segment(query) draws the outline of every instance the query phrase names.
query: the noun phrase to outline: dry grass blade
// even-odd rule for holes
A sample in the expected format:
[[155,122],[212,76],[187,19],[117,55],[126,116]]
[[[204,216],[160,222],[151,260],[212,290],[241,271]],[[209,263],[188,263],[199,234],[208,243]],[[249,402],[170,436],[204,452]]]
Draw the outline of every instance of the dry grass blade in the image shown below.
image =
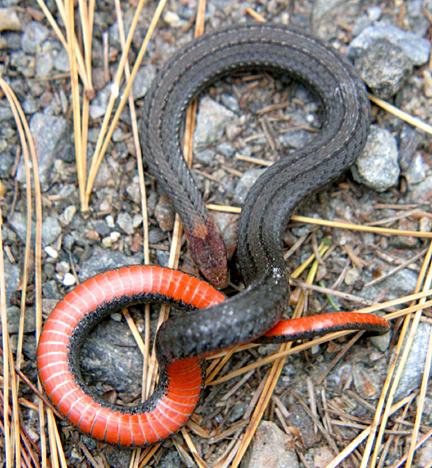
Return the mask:
[[[20,121],[24,129],[25,136],[30,152],[32,169],[33,169],[34,194],[36,218],[35,235],[35,250],[34,257],[35,279],[35,305],[36,327],[36,340],[38,340],[41,331],[42,321],[42,199],[40,185],[38,165],[38,160],[34,144],[30,130],[23,111],[17,98],[7,83],[0,77],[0,85],[4,92],[12,108],[17,111],[13,114],[18,116],[17,125],[19,127],[18,121]],[[39,405],[40,435],[41,455],[41,462],[44,467],[46,464],[47,456],[45,430],[45,419],[43,403],[40,400]]]
[[[404,230],[385,228],[370,226],[360,225],[347,222],[326,220],[297,215],[293,215],[290,221],[316,225],[334,228],[345,229],[388,236],[405,236],[428,239],[432,239],[432,232],[416,231]],[[232,206],[224,205],[208,204],[207,208],[214,211],[219,211],[223,212],[241,214],[241,208]]]
[[[232,462],[232,467],[238,467],[249,446],[272,396],[280,375],[283,369],[285,362],[285,356],[274,362],[265,379],[265,384],[249,423],[239,445],[238,450]],[[301,293],[292,317],[297,317],[301,315],[305,302],[305,293]],[[308,283],[312,283],[315,277],[318,267],[318,263],[316,259],[312,264],[306,280]],[[289,351],[293,343],[283,343],[279,349],[280,354]],[[293,274],[293,276],[299,276],[304,269],[301,264]],[[328,249],[328,245],[321,245],[319,250],[320,256]],[[310,264],[309,258],[305,263]]]
[[[420,308],[415,315],[411,325],[411,330],[405,341],[411,321],[411,317],[407,316],[404,321],[391,365],[390,365],[376,409],[372,425],[372,429],[367,441],[361,464],[361,468],[365,468],[369,465],[373,466],[376,462],[384,433],[390,413],[391,406],[408,356],[409,347],[412,343],[425,303],[425,299],[421,298],[419,302]],[[419,292],[428,268],[430,272],[430,263],[432,255],[432,242],[427,252],[419,275],[415,292]],[[424,289],[430,289],[426,279]],[[375,441],[375,448],[371,456],[371,452]],[[378,429],[378,435],[375,434]]]
[[[151,38],[166,4],[168,0],[159,0],[154,14],[137,56],[129,79],[128,79],[122,94],[117,109],[108,128],[108,121],[114,105],[114,101],[110,109],[111,97],[110,99],[96,147],[89,172],[87,183],[85,209],[88,209],[88,205],[94,182],[99,168],[103,160],[113,133],[116,127],[131,91],[134,79],[139,69]],[[127,55],[122,57],[117,74],[122,75],[124,65],[126,61]],[[128,37],[126,47],[128,47],[132,39],[132,25]],[[119,83],[116,82],[113,96],[115,97],[119,89]],[[104,133],[106,137],[102,140]]]
[[369,94],[369,99],[375,104],[391,114],[411,125],[427,133],[432,135],[432,126],[424,122],[418,118],[411,115],[403,111],[383,100],[375,96]]
[[4,439],[5,461],[5,467],[10,468],[13,466],[13,455],[12,432],[11,422],[9,418],[10,410],[9,404],[10,398],[11,375],[10,374],[10,363],[8,358],[10,350],[8,327],[6,296],[6,289],[4,269],[3,238],[2,240],[3,218],[1,208],[0,209],[0,313],[2,329],[3,367],[3,425]]

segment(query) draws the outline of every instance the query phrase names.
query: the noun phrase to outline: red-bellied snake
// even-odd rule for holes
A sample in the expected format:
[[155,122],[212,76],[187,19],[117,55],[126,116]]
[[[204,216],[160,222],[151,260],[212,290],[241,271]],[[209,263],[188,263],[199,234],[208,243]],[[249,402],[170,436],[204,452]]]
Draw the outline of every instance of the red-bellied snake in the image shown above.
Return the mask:
[[[299,319],[281,320],[282,312],[287,308],[289,292],[281,239],[292,211],[304,197],[326,185],[352,164],[365,144],[369,122],[369,107],[365,90],[349,63],[321,41],[304,33],[278,25],[246,24],[225,29],[204,36],[181,49],[167,62],[145,97],[142,130],[143,153],[150,169],[171,199],[182,219],[192,255],[202,273],[216,285],[223,286],[227,279],[227,265],[224,246],[217,228],[209,216],[193,178],[182,157],[181,132],[185,111],[192,98],[215,80],[237,71],[254,70],[284,73],[303,83],[317,95],[323,111],[322,128],[317,137],[303,149],[285,155],[262,175],[249,192],[240,218],[238,256],[240,267],[246,286],[244,291],[224,301],[222,294],[204,282],[180,272],[155,266],[132,266],[100,274],[82,283],[61,300],[47,320],[39,342],[37,359],[40,378],[48,395],[59,411],[81,430],[100,440],[126,446],[141,446],[161,440],[178,430],[187,420],[199,401],[203,380],[200,357],[211,352],[254,340],[283,341],[320,335],[334,330],[351,329],[388,330],[385,319],[370,314],[344,313],[323,314]],[[87,333],[102,317],[123,306],[156,300],[171,301],[185,307],[205,310],[188,312],[164,323],[158,333],[156,344],[161,373],[158,386],[152,397],[141,406],[126,408],[110,404],[91,393],[82,379],[78,359],[78,350]]]

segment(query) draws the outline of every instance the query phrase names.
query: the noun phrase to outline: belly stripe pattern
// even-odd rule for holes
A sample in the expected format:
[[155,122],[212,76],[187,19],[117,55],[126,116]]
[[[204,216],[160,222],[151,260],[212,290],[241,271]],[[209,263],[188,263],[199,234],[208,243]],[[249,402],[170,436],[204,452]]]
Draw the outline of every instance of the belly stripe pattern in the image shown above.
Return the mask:
[[[181,150],[181,132],[185,111],[192,98],[214,81],[233,72],[253,70],[283,73],[302,82],[314,92],[321,103],[323,122],[319,135],[306,147],[285,155],[262,175],[249,192],[240,218],[238,255],[241,273],[246,285],[245,290],[229,299],[205,282],[180,272],[155,266],[131,266],[99,274],[76,287],[61,300],[47,320],[39,342],[37,356],[39,375],[46,392],[58,410],[82,431],[99,440],[123,446],[143,446],[165,439],[184,425],[198,403],[204,382],[201,358],[209,353],[249,341],[284,341],[315,336],[336,330],[363,329],[381,332],[388,329],[388,323],[380,317],[353,313],[331,313],[291,320],[280,320],[288,302],[289,291],[281,240],[290,216],[297,204],[307,195],[325,186],[352,164],[365,144],[369,122],[369,106],[365,90],[349,63],[321,41],[302,32],[277,25],[247,24],[221,30],[201,37],[180,50],[166,64],[146,95],[141,129],[143,153],[149,167],[172,201],[183,222],[191,253],[204,276],[221,287],[228,279],[225,248],[215,224],[209,216],[191,173],[184,163]],[[144,404],[131,408],[109,404],[90,392],[81,375],[79,361],[79,349],[85,337],[95,324],[112,311],[130,304],[169,300],[185,308],[203,309],[199,311],[187,311],[180,317],[170,319],[162,325],[155,340],[161,378],[156,391]]]

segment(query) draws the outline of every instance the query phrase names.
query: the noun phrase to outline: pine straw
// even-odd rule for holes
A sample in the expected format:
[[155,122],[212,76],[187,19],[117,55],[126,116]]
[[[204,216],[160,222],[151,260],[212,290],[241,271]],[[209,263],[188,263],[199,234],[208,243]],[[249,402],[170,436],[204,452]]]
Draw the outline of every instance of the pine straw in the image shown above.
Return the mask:
[[[78,2],[78,19],[82,33],[81,42],[76,31],[73,2],[55,1],[66,31],[65,35],[42,0],[37,0],[49,23],[69,54],[74,128],[75,153],[81,205],[82,210],[88,210],[93,184],[124,106],[129,103],[141,193],[143,222],[143,249],[145,264],[149,261],[147,206],[136,113],[131,92],[133,80],[141,64],[150,40],[165,6],[166,0],[159,1],[133,67],[129,68],[128,55],[145,0],[139,0],[127,37],[124,33],[119,0],[115,4],[122,48],[122,53],[112,86],[112,90],[88,173],[86,163],[90,100],[93,96],[91,58],[95,0]],[[432,306],[430,287],[432,272],[430,261],[432,247],[429,247],[422,266],[415,294],[360,309],[363,313],[390,309],[386,316],[389,320],[405,317],[396,348],[398,359],[392,362],[371,424],[340,452],[328,466],[337,466],[366,441],[361,466],[372,466],[386,447],[383,441],[387,431],[390,416],[403,408],[407,412],[417,398],[417,411],[408,450],[396,465],[403,463],[411,467],[414,451],[432,435],[431,431],[420,437],[420,425],[423,412],[432,351],[432,343],[429,343],[424,375],[418,396],[412,395],[394,404],[394,395],[424,308]],[[45,431],[45,416],[43,402],[39,399],[40,437],[40,455],[35,453],[34,449],[19,424],[19,413],[18,392],[22,347],[26,292],[30,259],[30,226],[32,211],[30,160],[33,171],[36,219],[35,262],[36,319],[37,337],[40,333],[42,321],[41,292],[41,242],[42,208],[35,151],[24,115],[7,84],[1,80],[2,87],[11,104],[20,134],[26,171],[27,236],[24,257],[24,267],[21,281],[22,309],[16,364],[10,349],[8,334],[3,332],[3,430],[5,435],[6,465],[13,466],[13,458],[28,465],[39,457],[44,467],[48,462]],[[218,466],[239,465],[269,402],[287,356],[300,352],[352,332],[338,332],[298,345],[285,344],[275,353],[218,378],[219,374],[235,353],[256,345],[240,346],[211,357],[207,378],[208,385],[215,385],[243,375],[248,376],[258,367],[271,364],[271,368],[253,397],[248,413],[250,417],[246,429],[244,422],[228,429],[225,434],[233,434],[232,442],[218,462]],[[387,236],[406,236],[431,239],[432,233],[394,229],[298,216],[293,216],[291,221],[341,229],[371,233]],[[156,374],[156,362],[149,349],[149,310],[147,307],[144,342],[127,310],[123,313],[144,356],[143,379],[143,397],[149,394],[154,385]],[[178,450],[200,466],[207,466],[195,445],[188,429],[204,437],[210,435],[192,420],[181,432],[186,445],[177,437],[174,442]],[[54,466],[67,466],[54,416],[50,409],[46,407],[51,458],[50,463]],[[371,95],[370,100],[383,109],[422,131],[431,133],[432,126]],[[185,135],[184,152],[189,164],[192,160],[192,137],[195,125],[196,102],[188,111]],[[182,233],[180,220],[176,218],[170,253],[169,266],[178,267]],[[150,462],[159,449],[159,443],[144,450],[134,450],[130,466],[144,466]],[[7,330],[2,240],[0,231],[0,291],[2,330]],[[310,268],[306,283],[311,289],[319,287],[312,284],[325,245],[296,272]],[[205,0],[198,2],[195,35],[202,34],[204,27]],[[302,313],[308,290],[298,285],[299,297],[295,313]],[[210,209],[235,213],[241,212],[238,207],[210,205]],[[255,158],[238,156],[241,160],[264,166],[272,164]],[[261,15],[249,8],[245,12],[258,21],[266,21]],[[169,315],[165,308],[160,315],[159,324]],[[394,311],[393,306],[412,303],[403,309]],[[279,421],[285,427],[281,409],[277,410]],[[97,463],[90,454],[86,454],[91,463]],[[122,84],[124,88],[119,100]]]
[[[10,86],[0,77],[0,86],[7,99],[13,114],[19,135],[24,159],[26,182],[27,186],[26,193],[27,227],[23,271],[23,275],[20,282],[21,286],[21,300],[25,300],[21,307],[21,313],[19,329],[17,352],[17,367],[18,375],[21,363],[25,313],[25,302],[30,261],[31,243],[31,225],[33,209],[31,192],[32,182],[29,168],[32,167],[36,218],[34,251],[35,289],[36,341],[39,337],[42,321],[42,286],[41,279],[42,275],[41,262],[42,254],[41,250],[42,242],[42,201],[39,181],[38,162],[32,137],[23,111]],[[20,410],[18,402],[19,381],[15,372],[15,363],[9,343],[8,322],[7,324],[6,286],[4,282],[4,255],[1,226],[2,216],[0,211],[0,298],[2,329],[3,375],[3,429],[5,440],[6,467],[14,466],[13,458],[15,458],[15,465],[19,466],[37,458],[29,444],[21,445],[21,439],[28,441],[27,436],[20,425]],[[40,441],[40,453],[41,463],[46,462],[45,416],[42,401],[40,401],[38,409],[41,432]],[[13,416],[11,427],[9,419],[9,387],[12,391]]]

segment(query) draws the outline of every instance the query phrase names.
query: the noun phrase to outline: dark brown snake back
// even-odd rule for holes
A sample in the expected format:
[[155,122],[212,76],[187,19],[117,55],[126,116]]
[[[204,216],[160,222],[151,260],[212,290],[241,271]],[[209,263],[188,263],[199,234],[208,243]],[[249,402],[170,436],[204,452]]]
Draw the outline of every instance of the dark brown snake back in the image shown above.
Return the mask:
[[321,41],[302,32],[278,25],[248,24],[232,27],[203,36],[177,52],[166,64],[146,95],[142,127],[143,152],[150,169],[172,201],[184,224],[192,252],[202,271],[207,274],[206,262],[217,269],[224,269],[223,248],[205,207],[200,193],[184,161],[181,146],[181,133],[185,112],[192,98],[217,79],[237,71],[250,70],[283,73],[305,84],[319,99],[322,109],[322,127],[317,137],[304,148],[294,153],[284,155],[259,178],[248,194],[240,219],[238,254],[240,269],[247,287],[243,292],[215,307],[167,321],[160,330],[158,341],[159,352],[168,360],[202,353],[253,340],[263,334],[277,322],[288,303],[289,292],[281,239],[293,210],[304,197],[319,189],[338,176],[353,163],[365,144],[369,122],[369,106],[365,90],[349,63],[335,51]]

